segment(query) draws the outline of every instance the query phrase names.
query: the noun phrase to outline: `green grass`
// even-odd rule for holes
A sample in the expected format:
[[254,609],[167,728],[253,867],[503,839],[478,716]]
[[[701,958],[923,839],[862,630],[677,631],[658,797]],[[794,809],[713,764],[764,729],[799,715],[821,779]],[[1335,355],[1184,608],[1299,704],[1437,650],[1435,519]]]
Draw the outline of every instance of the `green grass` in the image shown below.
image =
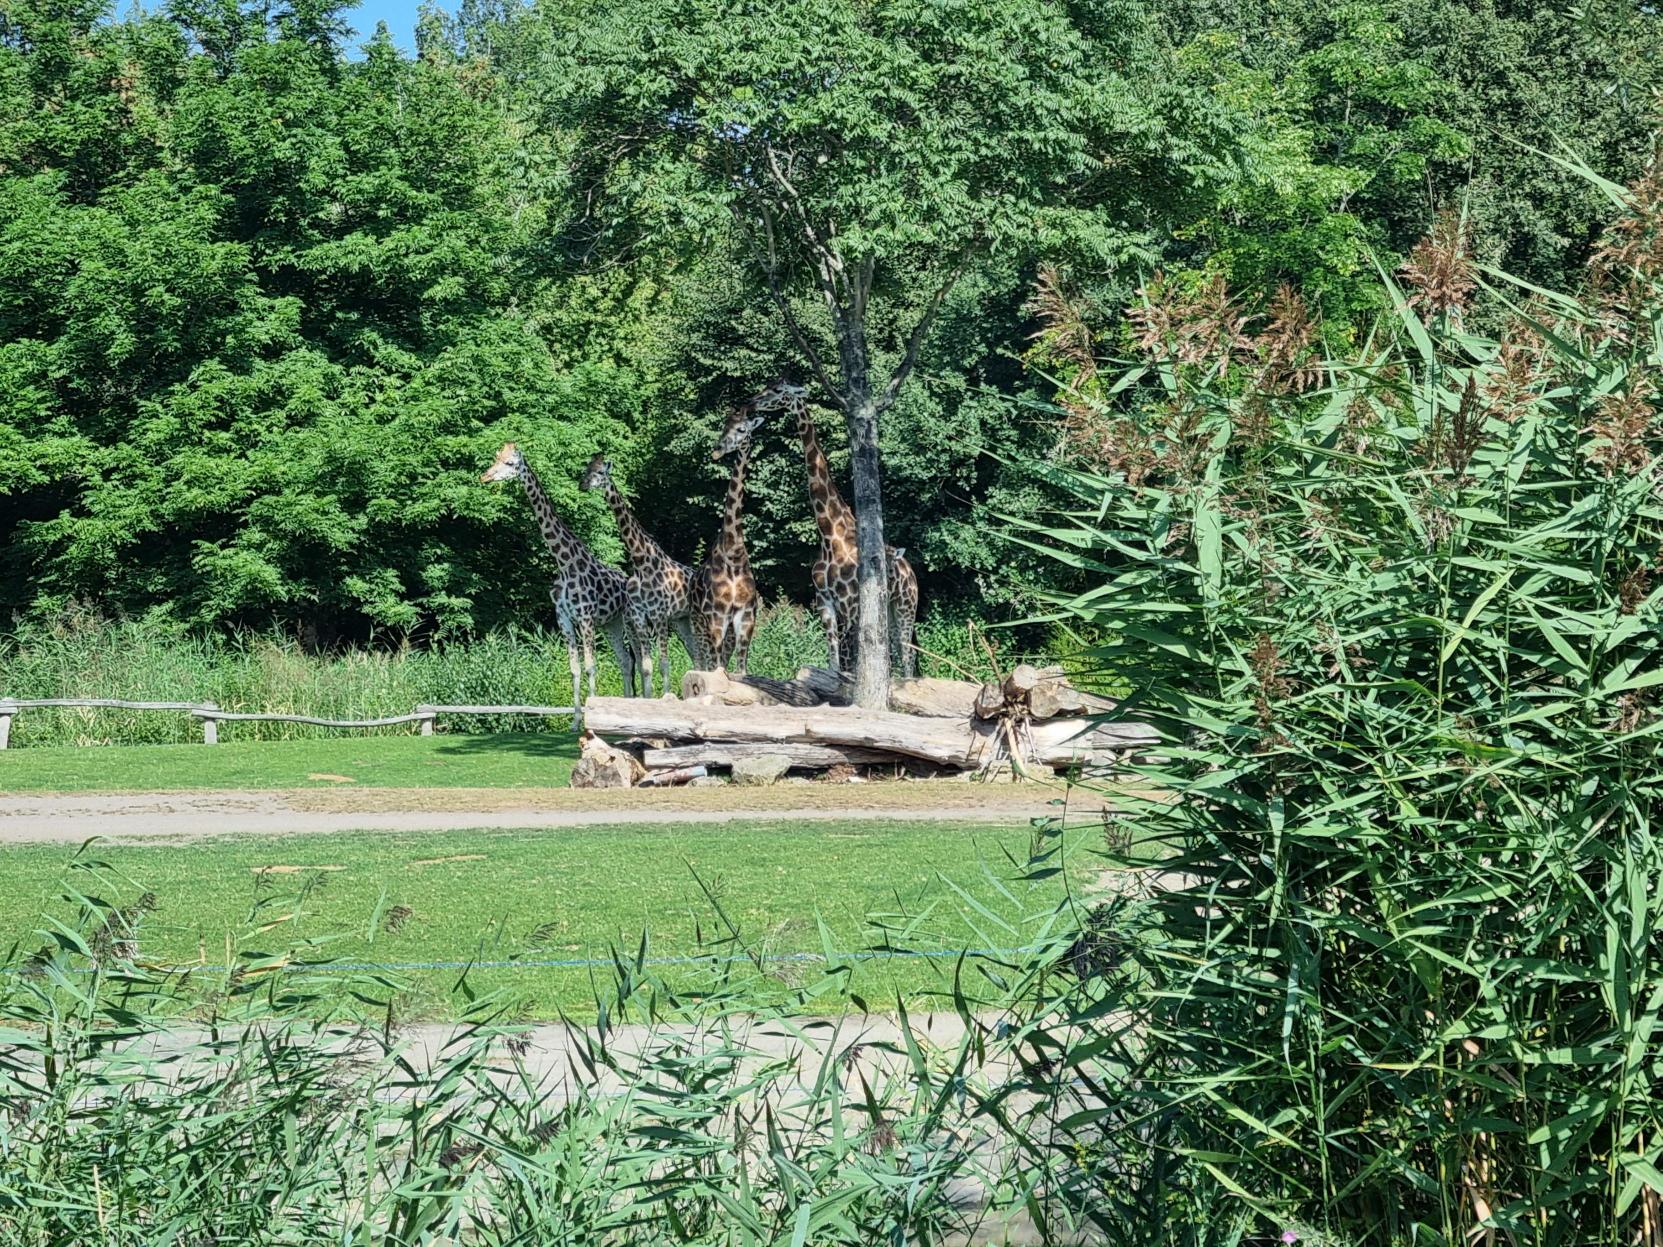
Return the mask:
[[[358,833],[200,841],[170,845],[94,845],[84,851],[123,877],[117,886],[69,867],[75,853],[58,844],[0,849],[0,945],[39,946],[42,912],[70,918],[66,885],[124,903],[149,889],[159,904],[142,922],[139,953],[148,960],[223,965],[245,953],[280,951],[299,939],[322,939],[322,953],[339,961],[399,964],[527,959],[577,961],[636,951],[644,932],[653,958],[858,951],[885,942],[916,949],[1012,948],[1027,943],[1070,886],[1082,884],[1093,859],[1081,852],[1079,868],[1023,880],[1033,843],[1031,831],[919,823],[754,821],[737,824],[395,834]],[[522,999],[527,1017],[593,1012],[591,974],[609,980],[611,970],[520,966],[473,970],[470,982],[480,990],[504,987]],[[912,958],[852,960],[853,988],[876,1008],[892,1007],[897,991],[915,1000],[950,987],[954,962]],[[401,1006],[406,1017],[447,1017],[460,969],[450,966],[396,970],[408,987]],[[740,963],[758,1003],[789,997],[792,989],[823,974],[818,962],[769,961],[766,975]],[[695,987],[712,973],[709,965],[658,968],[681,987]],[[387,918],[400,905],[411,911],[401,922]],[[203,987],[225,976],[209,970]]]
[[[337,736],[327,739],[227,742],[222,744],[46,747],[0,751],[0,792],[167,790],[196,789],[282,789],[331,787],[335,781],[309,779],[318,774],[347,776],[365,787],[500,787],[565,785],[579,753],[575,738],[563,735],[505,733],[486,736]],[[221,729],[234,734],[236,724]]]

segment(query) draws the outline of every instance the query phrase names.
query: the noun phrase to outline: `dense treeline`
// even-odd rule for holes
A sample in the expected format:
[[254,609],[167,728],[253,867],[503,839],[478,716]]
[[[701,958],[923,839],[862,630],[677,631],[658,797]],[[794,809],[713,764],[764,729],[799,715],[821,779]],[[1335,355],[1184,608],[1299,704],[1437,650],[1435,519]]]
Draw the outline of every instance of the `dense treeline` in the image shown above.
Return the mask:
[[[435,635],[545,619],[548,566],[521,498],[479,486],[477,475],[501,440],[518,440],[576,526],[609,558],[621,554],[603,504],[575,487],[583,461],[603,449],[671,552],[690,559],[713,531],[722,476],[707,458],[723,409],[781,370],[807,373],[802,354],[728,220],[605,130],[610,113],[573,118],[601,48],[614,82],[666,75],[691,46],[632,37],[696,19],[650,3],[425,12],[413,57],[380,34],[354,47],[343,9],[313,0],[280,7],[184,3],[115,21],[89,0],[10,0],[0,11],[0,605],[50,611],[70,597],[132,614],[162,606],[185,622],[294,626],[308,639]],[[1519,147],[1571,143],[1604,174],[1626,181],[1648,157],[1663,35],[1650,9],[1622,0],[1570,8],[1431,0],[1339,5],[1218,0],[1066,6],[1004,0],[978,19],[985,29],[1032,29],[1061,47],[1051,83],[1084,146],[1079,186],[1042,188],[1069,216],[1034,216],[1029,245],[979,251],[943,305],[913,378],[883,420],[887,535],[921,566],[928,601],[1010,600],[1029,572],[989,531],[988,514],[1031,515],[1044,500],[1020,459],[1069,452],[1070,429],[1022,400],[1049,394],[1049,369],[1024,358],[1063,290],[1100,325],[1153,271],[1194,292],[1222,277],[1249,315],[1294,280],[1337,342],[1366,334],[1379,301],[1374,257],[1392,268],[1442,208],[1466,212],[1479,256],[1549,286],[1581,267],[1606,211],[1587,185]],[[750,542],[765,596],[805,599],[813,528],[789,438],[773,433],[752,472]],[[841,27],[842,3],[699,10],[707,33],[742,25],[787,58]],[[894,356],[930,277],[899,265],[870,311],[876,352]],[[1020,176],[1059,177],[1030,151],[1057,139],[1010,125],[980,155]],[[958,108],[961,87],[944,74],[920,107]],[[844,474],[843,428],[828,418],[822,429]],[[900,4],[887,19],[915,31],[925,25]]]

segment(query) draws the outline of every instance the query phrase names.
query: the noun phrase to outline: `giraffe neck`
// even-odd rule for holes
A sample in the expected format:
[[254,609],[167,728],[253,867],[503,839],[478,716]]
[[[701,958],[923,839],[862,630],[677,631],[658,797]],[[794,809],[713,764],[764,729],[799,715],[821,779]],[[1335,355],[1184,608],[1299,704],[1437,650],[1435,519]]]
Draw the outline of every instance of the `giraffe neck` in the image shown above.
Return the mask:
[[559,517],[535,473],[529,465],[522,462],[520,479],[538,523],[546,545],[564,572],[585,570],[598,562],[574,531]]
[[745,548],[742,513],[743,509],[744,477],[751,452],[751,446],[748,442],[736,453],[725,497],[722,528],[717,549],[724,554],[744,556]]
[[809,416],[806,401],[796,403],[796,417],[799,436],[802,442],[812,505],[817,525],[823,538],[830,539],[843,534],[853,526],[853,517],[834,484],[827,459],[819,443],[815,427]]
[[639,567],[666,560],[667,555],[636,518],[623,495],[608,475],[603,478],[605,495],[613,511],[622,538],[634,564]]

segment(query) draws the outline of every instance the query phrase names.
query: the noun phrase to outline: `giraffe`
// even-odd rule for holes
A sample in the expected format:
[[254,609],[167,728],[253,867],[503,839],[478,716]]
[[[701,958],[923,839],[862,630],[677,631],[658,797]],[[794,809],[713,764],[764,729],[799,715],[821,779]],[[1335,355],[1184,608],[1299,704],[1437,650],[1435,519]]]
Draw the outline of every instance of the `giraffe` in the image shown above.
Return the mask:
[[490,483],[518,479],[525,491],[545,541],[559,568],[551,595],[567,650],[573,689],[574,729],[581,733],[584,719],[581,679],[586,672],[589,697],[596,695],[594,636],[597,625],[605,631],[623,677],[626,696],[635,692],[635,661],[628,634],[625,578],[621,572],[601,562],[557,514],[537,477],[513,441],[503,445],[481,480]]
[[674,629],[697,668],[703,666],[690,622],[689,590],[694,574],[689,567],[671,558],[643,527],[611,476],[612,464],[599,453],[592,458],[579,484],[585,491],[601,490],[609,502],[634,568],[626,583],[629,614],[638,654],[643,696],[653,697],[654,654],[662,674],[662,691],[670,693],[670,669],[668,659],[668,635]]
[[[820,555],[812,569],[816,607],[826,631],[830,666],[846,675],[853,672],[858,615],[858,552],[855,514],[838,492],[809,411],[806,388],[781,378],[752,400],[751,409],[765,412],[782,409],[792,412],[803,448],[810,498],[821,539]],[[917,577],[902,548],[886,546],[889,588],[891,661],[905,677],[917,675],[917,652],[913,642],[919,594]]]
[[755,626],[758,595],[748,559],[742,523],[744,476],[751,452],[751,435],[766,419],[744,407],[729,416],[711,459],[718,461],[733,454],[725,500],[721,531],[694,580],[691,597],[693,619],[703,653],[701,658],[714,669],[726,670],[731,657],[737,674],[745,675],[750,643]]

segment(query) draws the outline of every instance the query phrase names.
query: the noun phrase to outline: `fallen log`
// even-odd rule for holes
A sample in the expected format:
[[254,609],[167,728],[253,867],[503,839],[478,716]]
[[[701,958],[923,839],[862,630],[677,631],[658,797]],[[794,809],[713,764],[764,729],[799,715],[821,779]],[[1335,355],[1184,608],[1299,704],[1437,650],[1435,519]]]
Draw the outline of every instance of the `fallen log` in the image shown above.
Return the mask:
[[789,758],[793,767],[820,769],[842,764],[868,764],[894,761],[894,753],[852,747],[804,744],[790,742],[750,743],[713,741],[686,745],[647,749],[643,754],[643,762],[650,771],[698,765],[731,767],[735,762],[771,755],[780,755]]
[[973,714],[979,686],[972,682],[930,677],[898,678],[892,681],[890,703],[893,710],[909,714],[967,719]]
[[651,771],[635,785],[639,787],[674,786],[691,782],[692,780],[705,777],[708,773],[707,766],[695,765],[660,771]]
[[690,701],[706,699],[723,704],[739,706],[776,704],[776,700],[762,689],[743,682],[744,676],[736,680],[723,671],[717,670],[706,671],[690,670],[683,675],[681,690],[682,699]]
[[781,680],[751,675],[739,677],[743,685],[766,694],[772,703],[803,707],[823,705],[846,706],[851,702],[852,685],[837,673],[827,668],[803,666],[792,680]]
[[[586,721],[591,731],[612,736],[658,736],[687,741],[725,741],[774,744],[791,743],[853,747],[919,758],[949,767],[974,767],[1007,754],[1001,722],[962,720],[840,707],[736,706],[597,696],[586,704]],[[1112,762],[1121,750],[1150,747],[1159,738],[1152,728],[1140,723],[1060,720],[1032,726],[1033,762],[1053,765]]]

